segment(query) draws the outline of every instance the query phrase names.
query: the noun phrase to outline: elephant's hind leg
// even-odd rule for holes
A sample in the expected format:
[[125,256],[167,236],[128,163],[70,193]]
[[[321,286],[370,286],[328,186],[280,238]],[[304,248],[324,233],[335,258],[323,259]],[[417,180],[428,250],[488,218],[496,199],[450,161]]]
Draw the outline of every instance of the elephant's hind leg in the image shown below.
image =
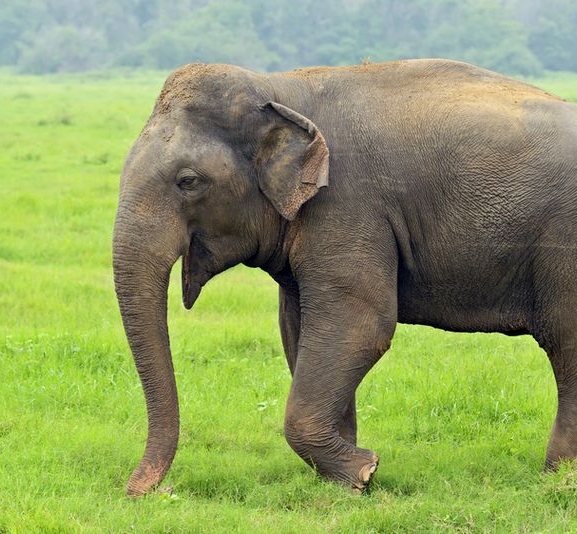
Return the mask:
[[550,284],[547,289],[547,297],[537,301],[542,314],[538,320],[534,336],[548,355],[554,374],[557,386],[558,398],[557,412],[547,448],[546,467],[550,469],[555,468],[561,460],[577,458],[577,320],[571,310],[575,310],[577,303],[577,293],[573,298],[573,292],[564,283],[555,288],[555,284]]
[[576,329],[567,340],[563,341],[564,336],[560,336],[559,341],[542,344],[549,356],[557,384],[558,400],[557,413],[547,448],[546,465],[548,469],[555,468],[560,461],[577,458],[577,339],[575,335],[577,331]]
[[547,448],[546,467],[550,469],[556,467],[561,460],[577,459],[577,368],[574,361],[569,364],[554,352],[551,358],[558,389],[558,402],[557,413]]

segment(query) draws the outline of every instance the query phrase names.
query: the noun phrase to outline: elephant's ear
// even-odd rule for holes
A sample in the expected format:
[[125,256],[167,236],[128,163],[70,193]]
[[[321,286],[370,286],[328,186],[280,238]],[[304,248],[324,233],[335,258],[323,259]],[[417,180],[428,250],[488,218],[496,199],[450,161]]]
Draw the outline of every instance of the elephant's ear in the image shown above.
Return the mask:
[[268,129],[257,153],[256,161],[259,184],[262,191],[282,216],[292,221],[296,216],[301,206],[316,194],[321,186],[328,186],[329,160],[329,152],[324,138],[316,125],[304,116],[285,106],[270,101],[262,110],[273,115],[272,127]]

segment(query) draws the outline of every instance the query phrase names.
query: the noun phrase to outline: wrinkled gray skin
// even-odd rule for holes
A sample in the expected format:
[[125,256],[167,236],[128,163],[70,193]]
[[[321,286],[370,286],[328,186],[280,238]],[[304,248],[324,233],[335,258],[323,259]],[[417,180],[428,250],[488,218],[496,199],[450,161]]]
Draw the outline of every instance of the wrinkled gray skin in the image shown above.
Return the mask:
[[558,411],[547,451],[547,466],[577,455],[577,108],[528,85],[464,64],[433,59],[343,68],[320,68],[263,76],[233,66],[191,65],[176,70],[168,79],[149,120],[129,154],[124,167],[114,235],[114,269],[116,289],[126,333],[145,392],[150,428],[145,453],[129,482],[128,494],[141,495],[162,481],[176,451],[179,428],[178,404],[166,322],[167,289],[172,265],[183,256],[183,304],[190,309],[203,286],[212,276],[240,263],[266,270],[280,285],[280,324],[282,339],[293,380],[286,410],[285,436],[293,450],[321,474],[362,491],[379,463],[374,452],[356,447],[355,390],[367,372],[389,347],[397,322],[424,324],[455,331],[485,331],[533,335],[549,356],[558,386]]

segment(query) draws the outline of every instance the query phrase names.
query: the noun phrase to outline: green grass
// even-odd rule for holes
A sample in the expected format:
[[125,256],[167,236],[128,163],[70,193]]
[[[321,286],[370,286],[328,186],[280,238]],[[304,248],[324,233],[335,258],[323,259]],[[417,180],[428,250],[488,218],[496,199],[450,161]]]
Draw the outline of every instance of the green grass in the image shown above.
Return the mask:
[[[508,338],[497,335],[456,335],[421,327],[399,327],[392,349],[363,382],[358,395],[360,443],[378,450],[382,461],[370,494],[360,498],[335,485],[322,481],[291,452],[282,435],[284,405],[290,383],[276,324],[276,287],[260,272],[237,267],[208,284],[192,313],[181,308],[177,268],[170,292],[169,317],[182,412],[182,433],[179,451],[165,482],[174,492],[133,500],[124,497],[125,481],[142,453],[147,428],[142,394],[121,327],[113,290],[110,245],[119,174],[124,154],[141,129],[163,81],[163,74],[151,73],[33,78],[0,71],[0,533],[101,532],[303,532],[311,533],[388,532],[559,532],[577,530],[577,472],[566,466],[555,474],[541,474],[546,444],[555,408],[555,387],[547,359],[530,338]],[[577,77],[565,75],[540,81],[540,85],[577,101]]]

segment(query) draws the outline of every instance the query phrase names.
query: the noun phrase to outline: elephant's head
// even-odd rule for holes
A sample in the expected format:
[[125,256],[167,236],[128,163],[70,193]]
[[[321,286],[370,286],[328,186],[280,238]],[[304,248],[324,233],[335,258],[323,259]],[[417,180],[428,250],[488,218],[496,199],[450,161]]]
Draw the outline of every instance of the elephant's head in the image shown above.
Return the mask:
[[311,121],[293,110],[274,101],[274,91],[266,78],[235,67],[196,65],[180,68],[168,78],[149,120],[127,157],[121,178],[120,197],[114,232],[114,273],[117,296],[126,333],[144,389],[148,413],[148,440],[143,458],[129,481],[128,492],[134,496],[144,493],[162,480],[174,457],[178,439],[178,404],[167,329],[166,306],[170,270],[175,262],[182,256],[183,301],[187,308],[192,307],[203,285],[214,275],[236,264],[244,262],[256,266],[267,265],[278,252],[283,230],[298,214],[300,207],[328,182],[328,149],[322,135]]

